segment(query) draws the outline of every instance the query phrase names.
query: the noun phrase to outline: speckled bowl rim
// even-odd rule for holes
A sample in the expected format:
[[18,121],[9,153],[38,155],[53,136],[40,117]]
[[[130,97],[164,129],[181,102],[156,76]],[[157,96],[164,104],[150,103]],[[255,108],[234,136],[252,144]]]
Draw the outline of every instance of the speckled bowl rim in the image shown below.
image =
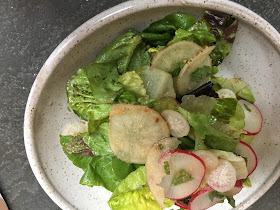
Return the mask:
[[[111,21],[113,16],[119,18],[138,11],[142,11],[150,7],[148,9],[169,6],[185,6],[202,8],[216,10],[230,14],[232,14],[261,32],[270,42],[280,54],[280,35],[275,28],[257,14],[246,8],[236,3],[226,0],[153,0],[155,1],[147,0],[131,0],[123,3],[109,9],[97,15],[86,22],[79,27],[61,42],[58,46],[52,53],[41,69],[31,89],[28,99],[25,112],[24,121],[24,138],[26,151],[29,162],[35,176],[44,190],[53,201],[62,209],[74,209],[74,207],[68,202],[64,198],[49,181],[40,164],[40,161],[36,149],[34,125],[35,112],[34,111],[39,101],[39,97],[45,85],[51,76],[52,72],[58,65],[63,56],[67,54],[71,49],[75,47],[76,43],[86,38],[97,29],[103,26]],[[264,184],[260,188],[257,192],[253,194],[250,198],[242,203],[237,209],[245,209],[251,205],[263,195],[277,180],[280,176],[280,165],[278,164],[274,171]],[[89,26],[93,30],[89,32],[86,30]]]

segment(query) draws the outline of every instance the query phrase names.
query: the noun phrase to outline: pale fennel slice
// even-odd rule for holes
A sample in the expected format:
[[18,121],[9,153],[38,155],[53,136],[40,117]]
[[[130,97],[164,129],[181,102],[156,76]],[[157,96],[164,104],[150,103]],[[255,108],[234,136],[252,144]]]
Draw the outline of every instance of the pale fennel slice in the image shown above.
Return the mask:
[[147,93],[150,97],[152,99],[158,100],[159,99],[163,97],[171,97],[176,98],[176,94],[174,89],[173,80],[171,74],[168,73],[159,69],[153,68],[152,67],[147,69],[140,72],[139,71],[139,75],[143,81],[145,89],[146,89]]
[[176,77],[175,82],[175,87],[176,93],[180,96],[181,96],[197,88],[203,84],[207,82],[210,76],[206,78],[199,82],[193,81],[191,78],[191,74],[200,67],[207,66],[212,67],[212,61],[209,55],[215,47],[216,46],[209,46],[211,47],[206,46],[206,47],[191,59],[189,60],[181,70],[178,76]]
[[189,41],[180,41],[175,43],[168,46],[157,53],[155,55],[152,61],[151,66],[151,67],[155,68],[160,69],[169,73],[173,71],[180,66],[180,63],[186,62],[196,55],[199,52],[203,49],[202,47],[193,42]]
[[142,105],[124,104],[117,104],[113,105],[109,114],[109,140],[110,146],[115,156],[120,159],[128,163],[145,164],[147,156],[150,149],[153,145],[161,139],[170,136],[170,131],[168,126],[166,122],[159,113],[154,110]]

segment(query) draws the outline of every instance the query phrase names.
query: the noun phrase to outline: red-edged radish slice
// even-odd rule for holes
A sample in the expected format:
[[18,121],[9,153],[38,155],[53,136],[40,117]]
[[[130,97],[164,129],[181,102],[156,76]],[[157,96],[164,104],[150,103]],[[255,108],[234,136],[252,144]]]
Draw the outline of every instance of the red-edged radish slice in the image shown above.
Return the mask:
[[235,96],[234,92],[229,89],[228,89],[222,88],[224,89],[221,89],[215,92],[218,94],[219,98],[235,98],[236,100],[236,94]]
[[179,200],[175,202],[175,205],[179,206],[180,208],[188,210],[188,205]]
[[166,153],[161,157],[159,161],[163,164],[168,163],[170,171],[170,173],[165,176],[161,181],[160,186],[164,188],[166,197],[173,200],[178,200],[183,199],[189,196],[195,192],[199,187],[204,177],[206,169],[205,170],[205,165],[201,159],[193,153],[183,150],[176,150]]
[[197,151],[193,151],[193,153],[202,159],[205,164],[206,168],[206,171],[210,172],[211,171],[217,167],[218,165],[218,157],[213,154],[212,152],[205,150],[195,150]]
[[242,180],[237,180],[235,186],[230,190],[224,193],[229,196],[233,196],[237,194],[243,189],[243,185]]
[[162,116],[166,121],[170,129],[170,132],[172,136],[181,138],[179,137],[187,136],[190,130],[190,126],[186,119],[179,113],[173,110],[164,110],[161,114]]
[[235,152],[236,153],[239,155],[243,156],[243,157],[247,158],[247,162],[248,176],[253,173],[254,170],[256,169],[258,162],[256,154],[252,148],[246,143],[242,141],[240,141],[237,146]]
[[165,175],[163,164],[159,163],[159,161],[158,161],[162,155],[169,151],[171,151],[177,148],[180,143],[180,141],[176,138],[164,138],[157,143],[153,145],[153,146],[150,150],[147,156],[145,167],[146,172],[147,182],[153,196],[159,205],[163,208],[164,208],[164,188],[158,185],[160,184],[162,179],[166,174]]
[[245,120],[244,118],[245,123],[245,127],[242,129],[247,133],[244,135],[254,135],[258,134],[261,130],[262,126],[262,121],[263,121],[261,113],[259,109],[253,104],[245,100],[239,100],[238,102],[242,107],[244,111],[245,115]]
[[223,200],[225,199],[223,198],[216,198],[215,196],[212,202],[209,197],[209,193],[210,193],[215,190],[212,187],[208,186],[207,186],[194,194],[190,200],[188,205],[188,209],[191,210],[204,210],[211,207],[212,206],[218,203]]
[[207,182],[212,188],[219,192],[225,192],[230,190],[235,186],[236,180],[236,171],[233,165],[228,161],[221,159],[220,158],[218,167],[210,172],[209,175]]

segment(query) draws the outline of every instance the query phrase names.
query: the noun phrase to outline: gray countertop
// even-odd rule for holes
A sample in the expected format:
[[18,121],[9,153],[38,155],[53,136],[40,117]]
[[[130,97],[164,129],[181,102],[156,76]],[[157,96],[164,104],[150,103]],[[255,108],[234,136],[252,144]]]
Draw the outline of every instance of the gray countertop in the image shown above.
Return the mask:
[[[0,0],[0,69],[1,73],[0,82],[1,93],[0,108],[0,191],[5,199],[10,209],[60,209],[45,193],[36,180],[30,167],[25,153],[23,134],[23,121],[25,106],[30,89],[41,67],[51,53],[60,42],[70,33],[76,28],[87,20],[99,13],[119,3],[125,0],[13,0]],[[269,22],[280,32],[280,0],[234,0],[237,2],[249,8],[257,13]],[[254,204],[248,209],[253,210],[259,210],[268,209],[272,210],[280,209],[280,180],[278,180],[271,189]]]

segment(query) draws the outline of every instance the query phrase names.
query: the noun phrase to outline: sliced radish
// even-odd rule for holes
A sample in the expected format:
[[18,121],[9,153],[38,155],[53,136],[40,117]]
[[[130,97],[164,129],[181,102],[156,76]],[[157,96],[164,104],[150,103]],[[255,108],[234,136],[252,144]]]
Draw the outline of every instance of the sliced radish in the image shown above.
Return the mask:
[[235,186],[236,180],[236,173],[235,169],[232,164],[228,161],[221,159],[220,158],[218,167],[210,172],[209,175],[207,182],[208,182],[209,186],[210,186],[214,189],[219,192],[225,192],[230,190]]
[[159,160],[163,166],[166,162],[169,166],[169,173],[166,173],[166,176],[164,176],[160,184],[160,186],[164,188],[165,192],[165,196],[170,199],[177,200],[183,199],[189,196],[195,192],[199,187],[204,177],[205,173],[205,165],[201,159],[193,153],[183,150],[175,150],[164,154]]
[[218,166],[218,160],[217,156],[216,156],[211,152],[207,150],[195,150],[197,151],[193,151],[193,153],[202,159],[205,164],[206,168],[206,169],[208,172],[213,170],[214,169]]
[[226,89],[225,88],[221,89],[215,92],[218,94],[219,98],[236,98],[236,96],[233,91],[229,90],[231,89]]
[[157,53],[156,54],[153,59],[151,65],[151,67],[163,70],[170,73],[181,65],[179,64],[189,60],[194,56],[200,51],[203,49],[202,47],[193,42],[187,41],[180,41],[170,45]]
[[237,180],[235,186],[230,190],[224,193],[229,196],[233,196],[237,194],[243,189],[243,185],[242,180]]
[[180,141],[176,138],[165,138],[153,145],[153,146],[150,150],[147,156],[145,167],[146,168],[146,172],[147,182],[153,196],[158,203],[163,209],[164,207],[164,188],[158,185],[161,183],[162,179],[166,174],[165,175],[163,164],[159,163],[159,161],[158,161],[162,155],[169,151],[171,151],[177,148],[180,143]]
[[179,96],[181,96],[195,89],[205,83],[206,83],[210,76],[206,78],[199,82],[194,81],[191,79],[191,75],[197,68],[205,66],[209,66],[212,67],[212,61],[209,55],[211,52],[215,47],[216,46],[212,46],[210,47],[206,46],[204,49],[187,62],[180,72],[176,80],[175,86],[176,92]]
[[238,102],[242,107],[244,111],[245,115],[245,127],[242,129],[247,133],[244,135],[254,135],[258,134],[261,130],[262,126],[262,121],[263,121],[261,113],[259,109],[253,104],[245,100],[239,100]]
[[170,129],[171,135],[175,137],[180,137],[187,136],[190,130],[190,126],[186,119],[179,113],[173,110],[164,110],[161,114],[162,116],[166,121]]
[[124,161],[130,163],[134,163],[143,164],[146,162],[146,158],[151,147],[162,138],[170,136],[169,128],[166,122],[159,113],[154,110],[142,105],[124,104],[113,104],[109,116],[109,130],[108,134],[110,146],[115,156]]
[[182,201],[181,200],[177,200],[175,203],[175,205],[179,206],[180,208],[188,210],[188,205],[186,204]]
[[258,162],[256,154],[252,148],[246,143],[242,141],[240,141],[237,146],[235,152],[236,153],[241,156],[247,158],[247,162],[248,176],[253,173],[254,170],[256,169]]
[[169,96],[175,98],[176,98],[176,94],[174,89],[172,75],[164,71],[154,68],[150,68],[150,69],[139,72],[139,75],[143,81],[145,87],[147,91],[147,93],[150,97],[152,99],[158,100],[158,99]]
[[225,199],[223,198],[218,198],[214,197],[213,201],[210,200],[209,195],[211,192],[215,191],[212,187],[208,186],[195,193],[192,197],[189,202],[188,209],[191,210],[204,210],[211,207],[212,206],[218,203],[223,200]]
[[234,153],[220,150],[211,150],[211,152],[217,156],[217,157],[228,161],[232,164],[235,169],[236,173],[236,178],[237,180],[244,179],[248,176],[248,170],[246,164],[246,162],[244,158],[235,154]]

